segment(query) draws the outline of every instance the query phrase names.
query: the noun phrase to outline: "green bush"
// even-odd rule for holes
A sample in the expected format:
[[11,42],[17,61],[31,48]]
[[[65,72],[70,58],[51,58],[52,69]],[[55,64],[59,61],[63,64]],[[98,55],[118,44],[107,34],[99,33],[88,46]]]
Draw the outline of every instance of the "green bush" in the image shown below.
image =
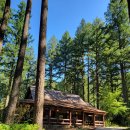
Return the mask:
[[0,130],[10,130],[10,126],[2,124],[0,124]]
[[0,130],[38,130],[39,126],[38,125],[28,124],[14,124],[10,125],[0,124]]
[[101,89],[102,93],[100,103],[100,108],[106,111],[107,112],[106,119],[109,120],[105,123],[109,126],[111,126],[113,124],[117,124],[123,126],[127,126],[125,122],[127,121],[127,118],[129,114],[127,113],[128,109],[126,105],[125,103],[124,105],[123,99],[121,95],[121,91],[120,89],[116,89],[116,91],[112,92],[109,90],[107,86],[106,85],[105,89]]
[[115,124],[108,119],[105,121],[105,126],[108,127],[121,127],[119,125]]

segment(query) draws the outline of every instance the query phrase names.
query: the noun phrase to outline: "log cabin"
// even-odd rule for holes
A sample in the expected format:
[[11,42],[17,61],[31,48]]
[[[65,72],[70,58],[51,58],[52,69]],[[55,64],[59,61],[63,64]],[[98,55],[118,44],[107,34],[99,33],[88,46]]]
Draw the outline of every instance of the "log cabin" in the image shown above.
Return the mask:
[[[65,125],[70,127],[74,126],[77,127],[75,126],[89,127],[87,126],[94,127],[104,127],[105,125],[105,118],[106,112],[98,109],[94,107],[88,103],[82,100],[82,98],[78,95],[65,93],[60,91],[53,90],[49,90],[45,89],[44,92],[45,101],[44,104],[44,125]],[[35,94],[35,86],[29,88],[25,97],[25,99],[19,101],[19,110],[16,112],[18,113],[22,110],[21,116],[16,120],[24,120],[24,121],[28,119],[33,119],[33,113]]]

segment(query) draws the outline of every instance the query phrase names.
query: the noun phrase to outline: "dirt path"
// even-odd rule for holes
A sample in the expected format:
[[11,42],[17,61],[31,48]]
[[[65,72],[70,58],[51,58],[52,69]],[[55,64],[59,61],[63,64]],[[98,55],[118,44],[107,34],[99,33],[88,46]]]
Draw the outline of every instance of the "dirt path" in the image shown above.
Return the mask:
[[94,130],[130,130],[130,128],[122,128],[124,127],[120,128],[122,127],[116,128],[112,128],[108,127],[110,128],[97,128]]

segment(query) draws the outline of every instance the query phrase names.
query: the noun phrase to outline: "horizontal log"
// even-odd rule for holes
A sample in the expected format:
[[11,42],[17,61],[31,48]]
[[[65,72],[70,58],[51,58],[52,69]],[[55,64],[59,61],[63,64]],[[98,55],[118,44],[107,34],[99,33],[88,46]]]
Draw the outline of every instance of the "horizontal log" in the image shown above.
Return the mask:
[[76,125],[82,125],[82,123],[76,123]]
[[103,123],[103,121],[95,121],[95,123]]
[[95,124],[95,126],[104,126],[104,124]]
[[61,123],[57,122],[60,124],[65,125],[69,125],[71,123],[67,122],[59,122]]
[[103,124],[105,123],[101,121],[97,122],[99,121],[95,121],[95,124],[100,124],[98,125]]
[[75,121],[80,122],[84,121],[82,120],[76,119],[78,120]]

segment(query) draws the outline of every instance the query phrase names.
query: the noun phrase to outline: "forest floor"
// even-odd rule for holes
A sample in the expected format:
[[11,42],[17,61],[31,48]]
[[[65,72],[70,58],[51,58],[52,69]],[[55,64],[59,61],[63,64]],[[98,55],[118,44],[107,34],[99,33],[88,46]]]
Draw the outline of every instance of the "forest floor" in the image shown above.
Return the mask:
[[126,127],[107,127],[103,128],[97,128],[94,130],[130,130],[130,128]]
[[[96,129],[92,128],[94,129],[84,128],[85,129],[77,128],[66,128],[61,130],[129,130],[130,130],[130,128],[124,127],[108,127],[104,128],[94,128]],[[60,130],[62,129],[60,128],[58,129],[45,129],[48,130]]]

